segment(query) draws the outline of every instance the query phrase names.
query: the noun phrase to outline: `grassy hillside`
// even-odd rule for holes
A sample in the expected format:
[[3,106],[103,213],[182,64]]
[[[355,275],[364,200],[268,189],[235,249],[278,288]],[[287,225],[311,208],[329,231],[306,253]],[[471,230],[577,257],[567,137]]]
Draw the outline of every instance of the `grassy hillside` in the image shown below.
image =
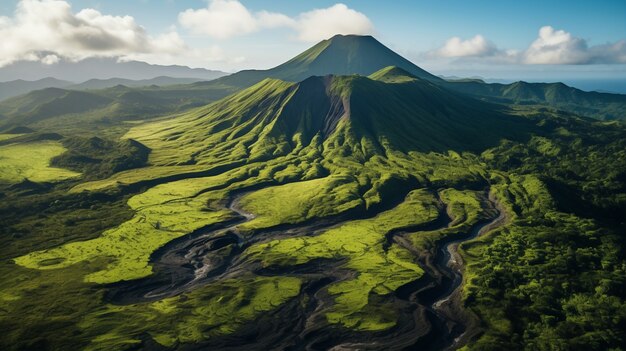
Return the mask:
[[[382,152],[389,147],[402,151],[474,151],[497,145],[501,139],[524,139],[533,127],[525,120],[509,116],[497,110],[495,106],[454,94],[430,82],[408,76],[399,83],[389,83],[359,76],[345,77],[310,77],[299,84],[267,79],[226,99],[192,111],[178,118],[135,128],[127,136],[141,141],[153,149],[152,163],[164,165],[227,162],[234,162],[244,157],[252,161],[259,161],[298,150],[316,143],[347,144],[353,140],[361,144],[360,148],[351,150],[353,154],[363,158]],[[385,78],[384,72],[373,77]]]
[[246,70],[209,82],[199,84],[206,85],[221,84],[234,87],[245,88],[253,85],[266,78],[272,78],[295,82],[317,75],[321,76],[330,74],[337,75],[344,75],[357,74],[366,76],[386,67],[391,66],[397,66],[417,77],[436,82],[441,79],[425,71],[394,52],[370,36],[348,35],[337,35],[329,39],[324,40],[283,64],[267,70]]
[[42,141],[38,142],[5,145],[0,147],[0,182],[13,183],[19,183],[25,180],[36,182],[50,182],[62,180],[79,176],[79,173],[51,166],[51,159],[61,154],[67,150],[60,143],[55,141]]
[[594,92],[586,92],[566,85],[562,83],[537,83],[517,82],[509,84],[487,84],[482,82],[470,81],[463,82],[458,81],[445,84],[449,89],[489,99],[493,101],[507,104],[526,105],[533,104],[546,105],[584,116],[604,120],[626,120],[626,95]]
[[118,85],[107,89],[83,91],[53,88],[34,91],[24,95],[8,99],[0,103],[0,131],[22,126],[27,126],[37,130],[45,130],[59,132],[65,134],[82,135],[86,133],[96,136],[100,133],[122,134],[130,127],[121,122],[158,118],[168,114],[187,110],[221,98],[229,94],[233,89],[220,86],[199,89],[190,85],[153,86],[137,88]]
[[152,79],[135,80],[120,78],[98,79],[91,79],[79,84],[72,84],[69,88],[78,90],[91,89],[103,89],[113,87],[118,85],[122,85],[130,87],[139,87],[156,85],[157,86],[165,86],[172,85],[189,84],[200,81],[203,81],[207,79],[195,78],[181,78],[162,76],[151,78]]

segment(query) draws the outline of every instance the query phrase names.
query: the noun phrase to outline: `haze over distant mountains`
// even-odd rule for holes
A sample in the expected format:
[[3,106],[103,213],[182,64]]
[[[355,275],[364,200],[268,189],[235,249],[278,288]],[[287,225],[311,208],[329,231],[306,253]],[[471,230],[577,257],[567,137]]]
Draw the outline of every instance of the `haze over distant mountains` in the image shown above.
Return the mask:
[[[518,82],[510,84],[488,84],[480,80],[470,79],[447,81],[424,70],[391,50],[370,36],[346,35],[337,35],[319,43],[283,64],[267,70],[246,70],[212,80],[208,77],[225,73],[177,66],[156,66],[138,62],[116,63],[111,60],[100,60],[109,68],[119,65],[118,78],[92,79],[81,84],[67,86],[65,81],[52,81],[56,90],[33,91],[28,94],[3,101],[0,105],[3,126],[18,125],[77,113],[90,116],[94,122],[104,117],[118,120],[140,116],[149,118],[208,104],[235,92],[249,87],[267,78],[279,79],[289,82],[299,82],[311,76],[340,75],[359,75],[366,76],[384,68],[394,66],[412,76],[446,89],[504,105],[534,105],[551,107],[588,117],[604,120],[623,119],[626,111],[626,95],[586,92],[558,83],[545,84]],[[171,73],[170,77],[201,72],[199,76],[191,78],[173,78],[163,77],[138,80],[131,80],[150,72],[141,69]],[[75,64],[76,70],[97,66],[97,61],[88,60]],[[134,66],[138,67],[138,71],[124,75]],[[71,69],[65,62],[57,67]],[[24,81],[12,82],[24,88]],[[77,105],[67,106],[69,101],[81,103]],[[17,89],[3,89],[12,93]],[[107,74],[104,68],[99,76]],[[85,90],[79,95],[77,90]]]
[[102,89],[112,87],[116,85],[125,85],[131,87],[154,85],[160,86],[178,84],[187,84],[199,81],[210,80],[227,75],[227,73],[219,71],[175,65],[167,66],[150,64],[138,61],[120,62],[113,58],[90,58],[78,62],[62,61],[51,65],[47,65],[40,62],[24,61],[17,62],[0,68],[0,100],[16,96],[40,89],[51,88],[90,89]]
[[150,64],[137,61],[119,62],[114,58],[89,58],[81,61],[75,62],[64,60],[54,64],[47,65],[40,62],[26,61],[20,61],[0,68],[0,82],[4,82],[21,79],[31,81],[51,77],[76,83],[80,83],[90,79],[98,79],[121,78],[135,80],[150,79],[161,76],[180,78],[192,78],[204,80],[211,80],[228,74],[227,73],[215,70],[210,70],[202,68],[190,68],[186,66],[173,65],[167,66]]

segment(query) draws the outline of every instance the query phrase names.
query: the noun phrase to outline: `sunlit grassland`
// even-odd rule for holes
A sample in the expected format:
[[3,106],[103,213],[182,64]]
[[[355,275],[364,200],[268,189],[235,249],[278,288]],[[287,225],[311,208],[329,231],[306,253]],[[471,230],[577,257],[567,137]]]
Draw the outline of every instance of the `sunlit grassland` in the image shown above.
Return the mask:
[[356,271],[357,275],[355,279],[335,283],[329,286],[328,291],[334,298],[334,304],[328,308],[326,315],[329,322],[339,324],[361,330],[377,330],[389,328],[395,324],[394,315],[371,313],[367,308],[370,294],[385,295],[391,293],[400,286],[420,277],[423,272],[421,268],[413,262],[406,250],[394,245],[387,251],[382,250],[386,232],[433,221],[438,215],[436,200],[432,194],[425,190],[417,190],[410,193],[404,201],[394,209],[382,213],[371,219],[351,221],[316,236],[306,237],[298,237],[272,241],[251,247],[244,253],[252,259],[260,260],[264,266],[287,266],[301,264],[317,259],[327,259],[346,260],[342,267]]
[[[215,336],[232,333],[264,312],[273,310],[299,294],[301,282],[297,277],[260,277],[249,276],[228,280],[205,286],[180,296],[160,300],[155,302],[124,306],[106,305],[85,316],[79,324],[79,328],[92,339],[86,350],[122,349],[141,343],[137,336],[147,332],[161,345],[171,347],[181,343],[194,343],[209,339]],[[160,323],[152,323],[156,318]]]
[[12,144],[0,146],[0,182],[16,183],[26,179],[36,182],[53,182],[78,177],[79,173],[64,169],[52,167],[50,165],[50,160],[66,151],[66,150],[59,142],[53,141],[36,142],[19,144]]
[[3,141],[11,139],[22,135],[24,134],[0,134],[0,141]]
[[246,229],[265,228],[281,224],[296,223],[308,220],[312,218],[319,218],[341,213],[364,204],[358,191],[358,185],[352,177],[330,176],[328,177],[267,188],[254,192],[242,198],[240,204],[244,210],[255,214],[256,218],[240,226]]
[[[318,264],[336,279],[318,292],[324,297],[319,313],[338,330],[379,331],[394,327],[400,303],[392,292],[423,275],[413,251],[386,241],[388,232],[402,229],[402,244],[418,252],[433,251],[439,239],[465,234],[495,213],[485,198],[487,189],[509,218],[504,227],[461,245],[459,251],[466,261],[463,304],[478,314],[488,327],[475,349],[518,349],[522,342],[533,349],[568,349],[590,344],[617,348],[626,313],[619,297],[623,290],[623,247],[595,214],[622,208],[624,159],[623,131],[597,132],[603,125],[535,113],[501,126],[499,113],[487,117],[479,103],[432,95],[432,86],[405,77],[390,69],[370,78],[308,79],[306,84],[268,80],[216,103],[171,118],[135,126],[125,137],[136,139],[152,148],[148,167],[119,172],[107,179],[76,185],[65,200],[86,203],[71,215],[86,216],[94,199],[111,197],[118,218],[102,236],[49,235],[29,249],[35,237],[23,239],[8,230],[6,238],[21,244],[19,254],[3,254],[19,263],[0,266],[4,286],[0,290],[0,329],[9,329],[7,345],[41,334],[55,346],[80,339],[81,347],[104,350],[137,347],[149,336],[162,345],[177,348],[236,331],[249,322],[262,323],[269,314],[299,294],[301,285],[315,283],[297,271]],[[236,227],[248,248],[236,258],[236,278],[219,278],[178,296],[134,305],[109,305],[102,301],[107,284],[151,275],[150,255],[171,241],[208,226],[236,218],[225,206],[234,199],[255,218]],[[327,229],[291,237],[288,230],[277,238],[263,237],[263,229],[336,215],[347,220]],[[419,231],[437,223],[444,203],[453,222],[441,230]],[[533,122],[549,126],[525,138],[517,139]],[[332,129],[317,122],[327,117],[328,110],[339,111]],[[41,219],[30,219],[25,228],[55,224],[43,214]],[[569,214],[561,208],[572,200],[578,200]],[[415,107],[406,95],[423,97]],[[347,97],[352,109],[348,113],[341,109]],[[600,146],[604,139],[615,139],[611,147]],[[301,294],[300,306],[307,305],[308,294]],[[264,276],[265,272],[285,272],[278,277]],[[317,109],[317,102],[338,107]],[[13,326],[25,314],[22,328]],[[565,201],[555,197],[565,190]],[[55,231],[71,226],[54,225]]]
[[225,179],[220,176],[178,181],[160,185],[131,198],[128,203],[136,212],[135,216],[130,220],[117,227],[104,232],[102,236],[92,240],[70,243],[56,248],[32,253],[15,259],[16,263],[30,268],[47,269],[63,268],[81,261],[90,260],[100,257],[106,258],[110,262],[106,267],[85,277],[86,281],[101,283],[107,283],[144,277],[152,272],[148,263],[149,257],[152,252],[171,240],[206,226],[233,218],[233,213],[224,209],[211,210],[206,207],[209,202],[223,200],[224,192],[213,193],[209,192],[198,195],[199,190],[222,183]]
[[[3,342],[27,343],[26,338],[37,340],[41,333],[48,333],[53,327],[56,337],[47,344],[56,349],[78,348],[89,350],[109,350],[129,348],[140,343],[140,335],[148,334],[159,343],[166,346],[174,346],[180,343],[196,343],[217,336],[231,333],[268,311],[274,310],[299,294],[301,282],[297,277],[267,277],[245,276],[212,284],[178,296],[153,302],[128,305],[112,305],[102,303],[102,289],[95,289],[94,284],[74,279],[100,266],[102,259],[95,259],[54,271],[31,270],[6,264],[0,266],[4,285],[0,294],[0,324],[3,328]],[[28,326],[27,330],[15,327],[15,320],[7,317],[18,314],[20,326]],[[32,303],[33,299],[39,303]]]
[[[110,260],[107,266],[84,277],[87,282],[107,283],[144,277],[152,272],[149,262],[150,254],[160,247],[174,239],[210,225],[234,219],[237,215],[224,207],[230,192],[243,188],[250,187],[260,183],[282,181],[295,177],[302,178],[311,173],[294,166],[290,168],[282,163],[288,161],[280,160],[234,169],[216,176],[192,178],[161,184],[130,198],[127,204],[136,212],[133,218],[117,227],[106,231],[98,238],[86,241],[69,243],[59,247],[36,252],[16,258],[15,262],[26,267],[46,270],[63,268],[79,262],[100,257]],[[286,169],[290,169],[289,175],[281,174]]]
[[153,167],[146,167],[128,170],[117,173],[107,179],[85,182],[81,183],[75,186],[70,190],[71,192],[92,191],[102,191],[112,187],[130,185],[140,182],[153,180],[158,178],[167,177],[175,175],[182,175],[206,170],[207,166],[199,166],[192,165],[188,166]]
[[272,121],[293,92],[289,88],[294,84],[278,80],[267,79],[251,87],[210,105],[193,110],[177,118],[137,126],[129,131],[124,137],[139,140],[153,150],[150,156],[150,163],[157,165],[170,165],[194,163],[203,164],[238,161],[244,158],[255,160],[262,154],[270,153],[274,155],[285,154],[278,143],[263,143]]

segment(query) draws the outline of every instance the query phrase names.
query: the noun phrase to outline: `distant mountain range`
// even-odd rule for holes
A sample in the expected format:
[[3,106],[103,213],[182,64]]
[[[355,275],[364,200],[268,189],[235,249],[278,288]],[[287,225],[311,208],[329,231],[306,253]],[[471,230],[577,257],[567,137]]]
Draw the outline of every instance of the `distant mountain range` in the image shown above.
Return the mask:
[[205,80],[211,80],[228,74],[220,71],[198,68],[193,68],[177,65],[155,65],[137,61],[119,62],[114,58],[89,58],[78,62],[63,60],[55,64],[47,65],[40,62],[20,61],[0,68],[0,82],[20,79],[27,80],[37,80],[49,77],[53,77],[57,79],[78,83],[91,79],[105,79],[121,77],[132,80],[141,80],[164,76],[180,78],[191,78]]
[[123,85],[129,87],[158,86],[164,86],[182,84],[188,84],[205,80],[207,79],[195,78],[178,78],[163,76],[162,76],[149,79],[135,80],[119,78],[99,79],[91,79],[82,83],[70,86],[69,88],[82,90],[83,89],[103,89],[113,87],[117,85]]
[[177,78],[164,76],[154,77],[156,78],[136,80],[120,78],[98,79],[90,79],[84,82],[78,84],[71,82],[49,77],[34,81],[17,80],[5,82],[0,82],[0,101],[9,98],[28,93],[35,90],[50,88],[63,88],[75,90],[98,89],[105,89],[119,85],[123,85],[129,87],[158,86],[163,86],[183,84],[188,84],[205,80],[198,78]]
[[[0,127],[4,129],[41,122],[45,120],[78,115],[93,122],[101,120],[148,119],[208,104],[267,79],[278,79],[289,82],[299,82],[311,76],[342,75],[355,75],[368,76],[387,67],[394,67],[394,71],[406,72],[400,76],[427,82],[447,95],[452,92],[507,106],[516,105],[535,105],[554,108],[584,116],[603,120],[626,119],[626,95],[582,91],[559,83],[550,84],[517,82],[510,84],[490,84],[478,79],[463,79],[448,81],[427,72],[394,52],[370,36],[339,35],[321,42],[285,63],[268,70],[247,70],[212,80],[191,81],[205,79],[200,76],[177,78],[163,77],[135,80],[139,73],[123,78],[93,79],[77,85],[68,85],[68,81],[52,80],[42,81],[55,85],[54,89],[32,92],[0,102]],[[105,60],[104,70],[118,68],[117,75],[133,67],[153,69],[161,72],[169,69],[191,75],[200,72],[208,79],[224,73],[204,70],[193,70],[176,66],[157,66],[138,63],[115,63]],[[85,60],[89,62],[75,64],[75,68],[96,67],[98,60]],[[25,90],[25,82],[14,82]],[[33,81],[32,86],[43,83]],[[16,91],[19,89],[5,89],[4,91]]]
[[137,61],[121,62],[113,58],[91,58],[76,62],[64,60],[51,65],[30,61],[20,61],[0,68],[0,100],[27,93],[34,90],[48,88],[95,89],[102,89],[120,85],[136,87],[140,86],[184,84],[215,79],[228,74],[221,71],[175,65],[166,66],[162,65],[155,65]]
[[29,81],[20,79],[6,82],[0,82],[0,100],[3,100],[7,98],[17,96],[31,92],[31,91],[48,88],[63,88],[71,86],[76,83],[48,77],[34,81]]

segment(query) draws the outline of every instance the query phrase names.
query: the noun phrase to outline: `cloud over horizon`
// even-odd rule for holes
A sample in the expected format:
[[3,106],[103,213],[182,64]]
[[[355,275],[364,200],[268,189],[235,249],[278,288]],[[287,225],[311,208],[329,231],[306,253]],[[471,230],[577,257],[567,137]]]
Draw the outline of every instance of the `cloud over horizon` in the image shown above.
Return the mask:
[[123,57],[127,55],[160,53],[171,54],[187,50],[187,46],[176,32],[170,32],[155,37],[150,35],[130,16],[115,16],[105,15],[94,9],[87,8],[73,14],[70,4],[63,0],[21,0],[17,5],[13,18],[0,17],[0,49],[3,54],[0,58],[0,67],[19,60],[40,61],[45,64],[54,64],[60,60],[60,56],[73,60],[79,60],[89,57]]
[[217,39],[225,39],[248,34],[271,28],[290,28],[296,32],[296,38],[301,41],[312,42],[326,39],[336,34],[373,34],[374,26],[367,16],[362,13],[350,8],[344,4],[338,3],[327,8],[317,9],[301,13],[293,18],[281,13],[263,11],[253,13],[249,10],[238,0],[210,0],[206,8],[185,10],[178,15],[179,24],[194,34],[205,35]]
[[[0,67],[19,61],[36,61],[46,65],[53,65],[63,60],[78,61],[92,57],[114,57],[122,61],[139,60],[160,64],[195,63],[199,66],[211,62],[226,64],[240,63],[246,59],[240,54],[227,55],[221,47],[214,42],[203,47],[189,47],[174,25],[160,35],[152,35],[130,15],[118,16],[104,14],[95,9],[85,8],[74,11],[68,0],[18,0],[13,16],[0,16],[0,50],[3,54],[0,58]],[[321,40],[336,34],[372,34],[374,30],[372,22],[363,14],[340,3],[325,8],[306,11],[292,17],[280,13],[265,11],[252,12],[237,0],[210,0],[206,8],[184,10],[177,15],[178,23],[190,32],[219,40],[258,32],[264,29],[281,28],[294,33],[293,38],[299,41],[310,42]]]
[[447,40],[443,46],[431,53],[432,56],[439,57],[476,57],[491,56],[497,53],[498,50],[494,44],[487,40],[481,35],[477,35],[472,38],[465,40],[459,37],[453,37]]
[[470,59],[483,58],[493,63],[539,65],[574,65],[597,64],[621,64],[626,63],[626,40],[601,45],[589,46],[586,40],[575,36],[563,30],[556,30],[551,26],[544,26],[539,29],[538,36],[525,50],[521,51],[511,49],[507,50],[501,49],[481,35],[477,35],[470,39],[463,40],[459,37],[453,37],[447,40],[440,48],[427,52],[425,56],[431,58],[449,58]]

